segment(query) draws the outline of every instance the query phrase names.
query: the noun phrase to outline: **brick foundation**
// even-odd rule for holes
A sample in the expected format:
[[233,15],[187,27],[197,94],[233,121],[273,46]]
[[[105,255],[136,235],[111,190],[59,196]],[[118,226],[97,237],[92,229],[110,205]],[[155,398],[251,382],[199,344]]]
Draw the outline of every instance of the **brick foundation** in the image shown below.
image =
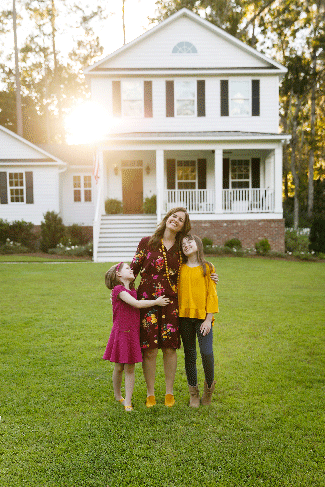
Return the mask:
[[237,220],[197,221],[191,220],[192,228],[191,232],[198,235],[201,239],[205,237],[211,239],[215,245],[223,245],[228,239],[237,238],[241,241],[243,248],[254,248],[256,242],[266,237],[271,245],[271,250],[281,252],[285,252],[285,222],[283,218],[279,220]]

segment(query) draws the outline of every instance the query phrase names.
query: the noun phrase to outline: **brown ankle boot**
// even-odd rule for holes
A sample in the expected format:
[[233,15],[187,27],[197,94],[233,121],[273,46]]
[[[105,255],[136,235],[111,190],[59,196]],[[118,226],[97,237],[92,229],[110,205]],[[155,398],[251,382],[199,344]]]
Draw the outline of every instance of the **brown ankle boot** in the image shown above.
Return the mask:
[[198,408],[200,404],[200,399],[198,386],[190,386],[189,384],[190,400],[189,406],[194,408]]
[[204,392],[201,399],[201,404],[204,405],[210,405],[211,403],[212,395],[215,389],[215,382],[214,380],[209,388],[206,382],[204,382]]

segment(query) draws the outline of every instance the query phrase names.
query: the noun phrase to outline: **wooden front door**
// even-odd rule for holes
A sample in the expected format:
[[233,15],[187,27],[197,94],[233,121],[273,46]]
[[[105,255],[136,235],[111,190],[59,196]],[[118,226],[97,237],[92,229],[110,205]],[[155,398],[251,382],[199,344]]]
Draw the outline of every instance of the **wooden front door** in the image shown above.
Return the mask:
[[122,185],[123,207],[123,213],[131,213],[135,214],[143,212],[143,168],[122,168]]

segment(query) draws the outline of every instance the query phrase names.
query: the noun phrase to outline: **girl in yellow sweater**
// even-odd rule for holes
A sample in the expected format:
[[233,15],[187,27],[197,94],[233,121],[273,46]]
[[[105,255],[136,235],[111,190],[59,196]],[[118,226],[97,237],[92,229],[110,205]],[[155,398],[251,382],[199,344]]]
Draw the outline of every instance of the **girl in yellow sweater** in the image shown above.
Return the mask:
[[211,404],[211,396],[215,389],[214,372],[213,337],[212,329],[213,313],[218,312],[218,299],[215,284],[210,278],[211,273],[215,272],[214,266],[205,260],[202,241],[195,235],[187,235],[182,242],[182,249],[185,263],[181,266],[178,291],[179,301],[179,328],[184,348],[185,360],[185,367],[190,395],[190,407],[200,407],[200,398],[197,380],[196,355],[196,335],[198,339],[205,377],[204,392],[201,401],[202,406]]

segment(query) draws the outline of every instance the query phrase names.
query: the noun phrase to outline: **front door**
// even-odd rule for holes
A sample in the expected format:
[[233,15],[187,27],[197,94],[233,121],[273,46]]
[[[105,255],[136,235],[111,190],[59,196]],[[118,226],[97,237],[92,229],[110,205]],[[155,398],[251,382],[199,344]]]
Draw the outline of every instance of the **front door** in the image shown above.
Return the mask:
[[122,185],[123,209],[123,213],[130,213],[137,214],[143,212],[143,168],[122,168]]

